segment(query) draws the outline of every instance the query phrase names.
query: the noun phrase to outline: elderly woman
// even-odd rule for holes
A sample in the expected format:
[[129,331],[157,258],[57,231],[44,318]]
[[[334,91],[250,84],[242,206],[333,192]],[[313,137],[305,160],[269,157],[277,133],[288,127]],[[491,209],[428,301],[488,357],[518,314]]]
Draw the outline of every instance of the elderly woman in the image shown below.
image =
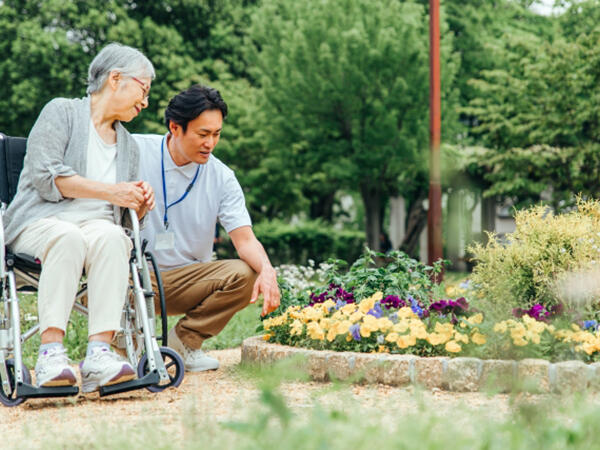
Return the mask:
[[91,392],[101,386],[123,382],[135,377],[132,366],[111,350],[110,345],[114,332],[119,329],[122,310],[127,293],[129,272],[128,264],[132,243],[120,226],[127,208],[134,208],[140,218],[154,206],[154,194],[148,184],[137,179],[139,154],[136,144],[120,122],[129,122],[147,107],[151,82],[155,75],[151,62],[138,50],[118,44],[109,44],[97,55],[89,67],[87,97],[80,99],[54,99],[44,107],[28,138],[26,155],[15,198],[8,208],[4,217],[6,242],[14,252],[32,255],[41,260],[42,270],[39,281],[38,304],[41,338],[41,345],[35,369],[37,386],[62,386],[75,384],[76,378],[62,343],[83,270],[87,275],[89,319],[88,331],[89,339],[85,360],[80,364],[83,392]]

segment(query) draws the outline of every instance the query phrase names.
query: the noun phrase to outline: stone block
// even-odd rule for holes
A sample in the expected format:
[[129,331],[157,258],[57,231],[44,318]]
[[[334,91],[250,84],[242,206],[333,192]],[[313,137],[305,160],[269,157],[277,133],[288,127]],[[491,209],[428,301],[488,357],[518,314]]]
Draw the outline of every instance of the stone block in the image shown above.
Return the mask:
[[444,389],[457,392],[475,392],[479,390],[479,386],[482,362],[478,358],[463,357],[451,358],[447,363],[446,369],[443,374],[443,381],[442,385]]
[[330,352],[327,358],[327,369],[330,379],[335,380],[347,380],[355,374],[355,360],[356,358],[353,353],[347,352]]
[[600,363],[593,363],[588,366],[588,375],[589,377],[588,382],[588,386],[591,390],[596,392],[600,392]]
[[449,358],[445,357],[423,357],[415,359],[414,372],[414,380],[415,384],[431,389],[432,388],[442,388],[444,367]]
[[376,383],[383,383],[383,379],[384,367],[387,359],[385,354],[381,354],[367,353],[363,354],[357,353],[355,356],[355,366],[354,373],[357,378],[356,382],[359,381],[371,384]]
[[522,386],[520,387],[526,391],[548,393],[551,389],[549,371],[550,364],[547,360],[537,359],[525,359],[518,362],[517,377],[517,382]]
[[251,337],[244,340],[241,347],[241,361],[247,363],[255,363],[257,358],[257,341],[255,337]]
[[327,359],[331,352],[325,351],[309,351],[306,356],[307,358],[307,371],[309,375],[313,380],[318,381],[328,381],[328,366]]
[[413,355],[390,355],[384,362],[382,370],[382,378],[381,382],[388,385],[397,386],[402,386],[410,384],[412,380],[411,374],[414,370],[415,360],[420,359]]
[[581,361],[572,360],[574,361],[569,361],[559,362],[555,364],[555,382],[553,388],[554,392],[567,393],[573,393],[573,392],[586,390],[588,386],[589,374],[589,369],[587,365]]
[[515,376],[517,365],[516,361],[508,360],[484,360],[483,363],[482,374],[480,382],[480,390],[488,390],[492,392],[511,392],[515,385]]

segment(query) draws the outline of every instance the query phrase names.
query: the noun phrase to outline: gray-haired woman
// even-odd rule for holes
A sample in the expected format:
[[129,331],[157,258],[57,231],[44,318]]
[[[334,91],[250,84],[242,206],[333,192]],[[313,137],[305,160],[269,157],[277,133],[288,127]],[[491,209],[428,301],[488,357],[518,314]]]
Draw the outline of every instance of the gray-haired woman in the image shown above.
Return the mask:
[[128,262],[132,243],[120,226],[125,208],[134,208],[140,218],[154,206],[154,193],[148,184],[138,179],[138,149],[133,139],[120,123],[132,121],[148,104],[148,95],[155,73],[151,62],[138,50],[115,43],[107,46],[95,57],[89,68],[87,97],[80,99],[54,99],[44,107],[29,135],[23,170],[20,177],[17,192],[4,217],[6,242],[15,252],[30,254],[41,260],[42,270],[39,281],[38,302],[41,337],[41,346],[35,369],[37,386],[75,385],[76,378],[62,343],[70,312],[73,305],[83,268],[87,276],[89,319],[88,331],[89,339],[86,358],[80,365],[83,392],[90,392],[101,386],[126,381],[135,377],[133,368],[109,348],[115,330],[120,329],[120,320],[128,285]]

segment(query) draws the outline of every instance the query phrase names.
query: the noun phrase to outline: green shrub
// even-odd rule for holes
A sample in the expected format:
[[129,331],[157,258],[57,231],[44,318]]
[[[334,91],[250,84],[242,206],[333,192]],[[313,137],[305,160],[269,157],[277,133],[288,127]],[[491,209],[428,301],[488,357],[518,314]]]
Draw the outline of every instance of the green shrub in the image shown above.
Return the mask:
[[593,201],[579,201],[576,210],[555,216],[547,207],[538,206],[516,213],[516,230],[506,236],[506,242],[502,242],[496,235],[489,234],[489,242],[485,245],[477,244],[470,247],[476,263],[471,279],[478,292],[479,296],[487,300],[490,304],[506,310],[512,307],[529,307],[537,303],[548,305],[560,303],[563,299],[559,285],[569,274],[587,271],[593,269],[600,255],[600,203]]
[[[357,230],[339,230],[320,221],[305,221],[293,225],[279,221],[270,221],[256,224],[253,228],[255,234],[266,250],[273,265],[290,264],[299,264],[306,265],[310,258],[317,263],[325,261],[331,258],[336,258],[352,261],[358,258],[362,252],[365,244],[365,233]],[[235,251],[228,239],[219,246],[218,254],[219,258],[235,258]]]

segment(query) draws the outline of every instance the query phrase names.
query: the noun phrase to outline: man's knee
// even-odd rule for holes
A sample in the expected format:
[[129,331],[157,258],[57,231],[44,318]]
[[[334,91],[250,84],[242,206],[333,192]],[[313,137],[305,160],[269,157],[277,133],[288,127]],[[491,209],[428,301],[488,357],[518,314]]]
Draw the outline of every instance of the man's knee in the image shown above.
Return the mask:
[[253,285],[258,275],[245,261],[241,260],[230,260],[230,269],[232,273],[235,277],[235,279],[242,280],[246,284]]

